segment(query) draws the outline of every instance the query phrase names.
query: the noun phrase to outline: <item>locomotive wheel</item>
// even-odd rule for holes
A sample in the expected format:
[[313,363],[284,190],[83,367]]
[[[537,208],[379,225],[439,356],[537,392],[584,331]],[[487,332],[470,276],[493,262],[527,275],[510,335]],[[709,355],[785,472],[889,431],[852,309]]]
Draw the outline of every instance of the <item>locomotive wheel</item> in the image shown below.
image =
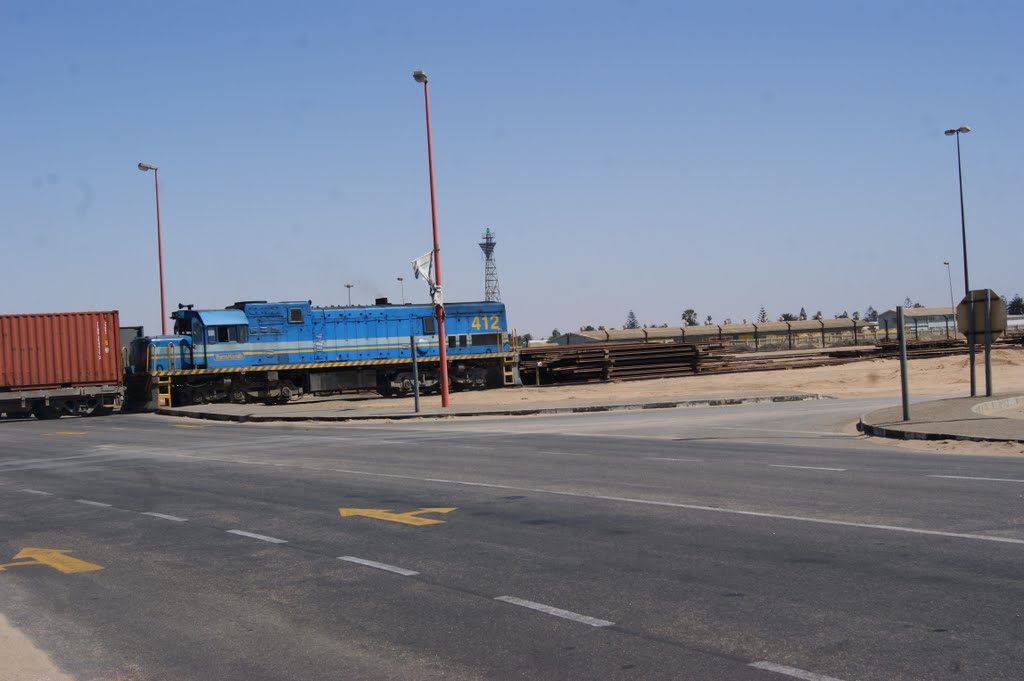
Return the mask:
[[231,402],[242,404],[247,402],[247,395],[245,391],[240,389],[236,389],[231,392]]
[[39,420],[48,420],[60,418],[61,414],[61,410],[53,406],[48,406],[40,404],[37,404],[32,410],[33,415]]

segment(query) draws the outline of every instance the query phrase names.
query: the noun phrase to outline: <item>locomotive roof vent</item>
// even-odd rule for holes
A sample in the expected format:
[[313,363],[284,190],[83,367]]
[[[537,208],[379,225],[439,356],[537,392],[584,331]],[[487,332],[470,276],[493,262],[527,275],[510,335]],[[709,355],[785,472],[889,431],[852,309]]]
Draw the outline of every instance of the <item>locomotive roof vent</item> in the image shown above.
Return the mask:
[[249,301],[243,301],[237,302],[232,305],[225,308],[226,309],[231,309],[244,310],[245,306],[251,304],[265,304],[268,302],[264,300],[251,300]]
[[383,297],[379,298],[375,298],[375,305],[378,306],[388,305],[390,304],[387,297]]

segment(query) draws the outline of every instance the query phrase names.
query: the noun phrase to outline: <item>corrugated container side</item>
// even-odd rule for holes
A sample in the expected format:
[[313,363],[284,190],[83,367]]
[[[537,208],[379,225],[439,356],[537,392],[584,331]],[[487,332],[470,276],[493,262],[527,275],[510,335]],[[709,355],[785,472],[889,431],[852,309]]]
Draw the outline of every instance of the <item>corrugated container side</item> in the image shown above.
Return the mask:
[[58,387],[120,384],[122,372],[119,347],[119,321],[117,311],[11,315],[0,315],[0,390],[53,388]]

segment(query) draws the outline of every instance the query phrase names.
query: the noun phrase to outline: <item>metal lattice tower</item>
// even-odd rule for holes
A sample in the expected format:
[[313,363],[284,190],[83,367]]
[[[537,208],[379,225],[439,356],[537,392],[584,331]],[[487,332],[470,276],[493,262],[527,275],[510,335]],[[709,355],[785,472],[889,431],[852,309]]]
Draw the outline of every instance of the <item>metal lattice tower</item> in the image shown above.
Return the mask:
[[496,246],[495,235],[488,227],[482,236],[483,240],[479,245],[484,255],[485,261],[485,301],[490,302],[500,302],[501,297],[498,280],[497,268],[494,256],[494,251]]

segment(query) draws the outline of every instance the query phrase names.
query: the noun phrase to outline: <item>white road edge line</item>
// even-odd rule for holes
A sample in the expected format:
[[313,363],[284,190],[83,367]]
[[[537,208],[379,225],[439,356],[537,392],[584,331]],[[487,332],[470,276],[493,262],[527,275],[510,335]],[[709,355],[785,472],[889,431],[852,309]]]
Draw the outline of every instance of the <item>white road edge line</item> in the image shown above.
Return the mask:
[[535,602],[530,601],[509,596],[498,596],[494,600],[500,601],[543,612],[551,615],[575,621],[595,627],[602,627],[613,626],[614,622],[608,621],[587,616]]
[[228,533],[260,540],[272,543],[279,544],[287,543],[287,540],[280,539],[269,536],[233,529],[225,531]]
[[111,507],[112,504],[82,499],[76,499],[75,501],[78,503],[94,506],[101,507]]
[[24,488],[20,490],[20,491],[32,494],[41,495],[51,496],[54,494],[52,493],[34,489]]
[[848,469],[842,468],[816,467],[810,466],[791,465],[771,464],[770,463],[769,467],[791,468],[796,469],[822,470],[827,471],[845,472]]
[[414,576],[419,574],[418,572],[386,564],[350,556],[339,556],[338,559],[341,560],[366,566],[390,572],[404,576]]
[[142,514],[154,517],[177,522],[186,522],[188,519],[175,516],[169,515],[153,512],[142,512]]
[[[799,515],[786,515],[779,513],[766,513],[762,511],[745,511],[717,506],[702,506],[698,504],[682,504],[675,502],[661,502],[648,499],[636,499],[628,497],[613,497],[605,495],[589,495],[576,492],[566,492],[558,490],[544,490],[538,487],[523,487],[511,484],[498,484],[494,482],[472,482],[468,480],[453,480],[440,477],[420,477],[416,475],[403,475],[396,473],[384,473],[346,468],[304,468],[311,471],[327,471],[372,477],[391,478],[397,480],[415,480],[421,482],[439,482],[445,484],[457,484],[469,487],[485,487],[491,490],[509,490],[513,492],[529,492],[541,495],[553,495],[578,499],[595,499],[603,501],[686,509],[692,511],[703,511],[777,520],[793,520],[797,522],[812,522],[824,525],[836,525],[842,527],[858,527],[862,529],[880,529],[894,533],[905,533],[909,535],[925,535],[931,537],[948,537],[954,539],[966,539],[1004,544],[1015,544],[1024,545],[1024,539],[1016,539],[1009,537],[994,537],[987,535],[972,535],[964,533],[950,533],[937,529],[922,529],[897,525],[885,525],[847,520],[832,520],[828,518],[811,518]],[[195,459],[204,459],[204,457],[188,457]]]
[[498,484],[412,476],[346,469],[325,469],[335,472],[372,477],[400,479],[525,492],[647,505],[735,515],[848,527],[896,532],[1024,545],[1024,539],[913,528],[909,527],[865,523],[760,512],[701,505],[604,495],[596,495],[556,490],[524,487]]
[[989,481],[1024,483],[1024,479],[1007,479],[1001,478],[979,477],[948,475],[928,475],[925,477],[937,478],[966,480]]
[[9,460],[0,463],[0,469],[7,470],[11,467],[16,470],[23,466],[31,464],[41,463],[60,462],[75,459],[103,456],[102,454],[89,453],[91,454],[84,454],[61,457],[48,457],[31,459]]
[[796,678],[806,681],[841,681],[839,678],[814,673],[792,667],[772,663],[764,661],[758,662],[750,663],[748,666],[790,676]]

